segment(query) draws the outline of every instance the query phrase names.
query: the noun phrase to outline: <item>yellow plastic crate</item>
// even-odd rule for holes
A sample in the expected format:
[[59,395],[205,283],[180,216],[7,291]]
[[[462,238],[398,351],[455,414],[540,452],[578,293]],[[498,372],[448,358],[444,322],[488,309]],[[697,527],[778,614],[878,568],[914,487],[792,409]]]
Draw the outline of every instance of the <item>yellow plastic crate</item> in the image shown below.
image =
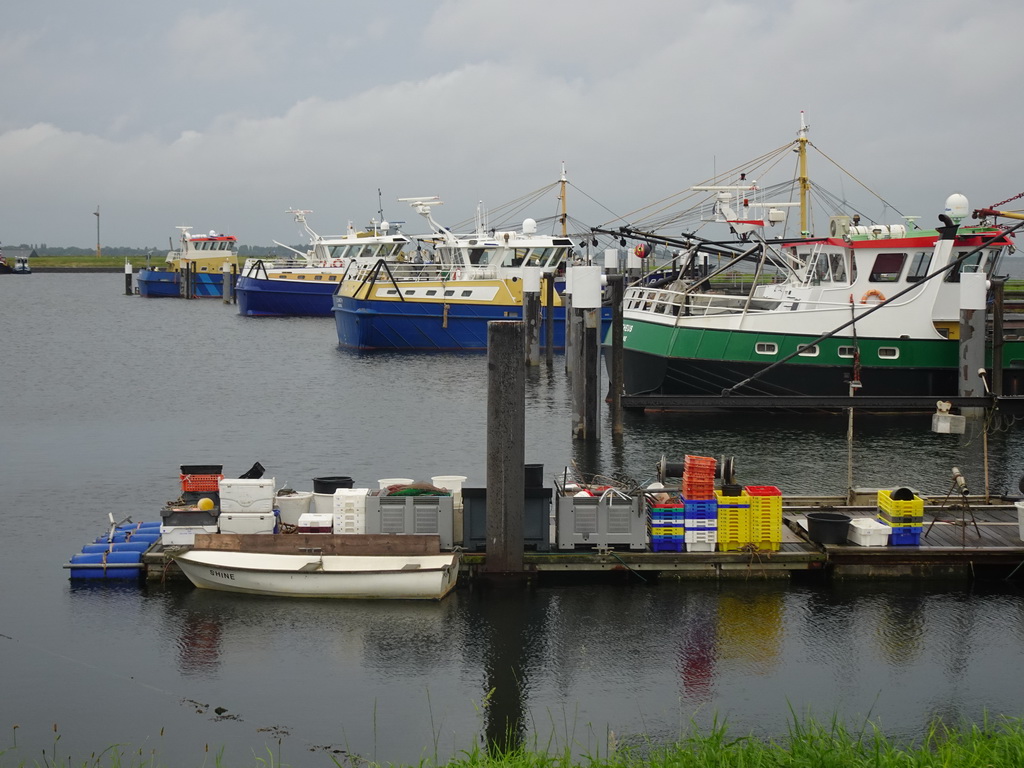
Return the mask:
[[877,508],[891,517],[900,516],[923,516],[923,511],[924,503],[923,499],[915,494],[913,500],[894,500],[891,498],[892,490],[879,490],[877,496]]
[[681,524],[680,526],[673,526],[651,527],[650,530],[650,535],[657,536],[680,536],[684,535],[684,528]]

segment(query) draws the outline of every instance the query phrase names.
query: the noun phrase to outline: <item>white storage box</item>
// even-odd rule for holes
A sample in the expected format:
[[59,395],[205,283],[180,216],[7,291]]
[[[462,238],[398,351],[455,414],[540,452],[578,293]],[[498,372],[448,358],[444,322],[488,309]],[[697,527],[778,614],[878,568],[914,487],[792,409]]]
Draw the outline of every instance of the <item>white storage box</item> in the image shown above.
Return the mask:
[[858,518],[851,520],[848,535],[849,541],[859,546],[872,547],[879,547],[887,545],[890,532],[890,527],[871,518]]
[[332,530],[334,534],[362,534],[366,532],[366,503],[370,488],[344,488],[335,490]]
[[684,534],[684,538],[686,547],[686,551],[695,552],[711,552],[715,551],[717,543],[717,529],[699,529],[693,530],[686,528]]
[[273,512],[259,513],[249,513],[223,512],[218,517],[220,533],[245,534],[269,534],[274,533],[277,519]]
[[224,478],[219,481],[220,507],[221,512],[240,512],[255,513],[272,512],[275,492],[275,478],[245,479],[234,479]]
[[160,543],[164,546],[192,546],[194,543],[194,537],[198,534],[215,534],[219,531],[217,525],[187,526],[175,526],[161,525],[160,529],[161,537]]
[[329,514],[312,512],[301,515],[298,522],[298,533],[332,533],[333,523],[333,515]]

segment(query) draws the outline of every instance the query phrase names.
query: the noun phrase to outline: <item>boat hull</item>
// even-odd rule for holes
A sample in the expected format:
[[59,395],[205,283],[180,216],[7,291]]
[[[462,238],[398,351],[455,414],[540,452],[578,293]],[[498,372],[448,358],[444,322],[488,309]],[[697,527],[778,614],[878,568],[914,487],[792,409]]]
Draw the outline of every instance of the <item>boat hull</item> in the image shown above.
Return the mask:
[[277,554],[204,550],[192,550],[176,557],[175,561],[191,582],[198,588],[249,594],[288,597],[354,599],[439,600],[455,587],[458,575],[459,557],[457,553],[434,555],[351,555]]
[[278,280],[266,278],[256,278],[243,275],[238,277],[235,289],[240,314],[244,316],[258,316],[277,317],[290,316],[331,317],[333,308],[333,298],[338,284],[334,282],[321,282],[310,280]]
[[[340,347],[363,350],[474,351],[487,350],[488,323],[492,321],[522,320],[522,306],[514,305],[441,303],[364,300],[338,294],[334,301],[334,313]],[[553,346],[557,351],[565,348],[565,307],[555,306],[553,312]],[[542,309],[540,344],[546,346],[546,309]],[[603,332],[607,330],[611,317],[610,307],[602,310]]]
[[[623,350],[624,389],[627,395],[657,394],[668,395],[717,395],[751,377],[757,376],[734,394],[840,396],[850,395],[850,380],[856,377],[861,383],[860,394],[878,396],[952,397],[958,395],[958,341],[946,339],[903,339],[859,337],[856,341],[859,367],[850,353],[855,341],[847,336],[816,343],[816,356],[797,356],[768,370],[772,363],[815,341],[815,336],[805,336],[669,327],[630,318]],[[1024,393],[1024,342],[1008,342],[1004,348],[1004,394],[1017,395]],[[771,357],[757,351],[767,345],[777,351]]]
[[[148,298],[180,298],[182,294],[182,278],[180,272],[142,269],[138,273],[136,280],[139,295]],[[223,294],[223,274],[218,272],[195,272],[193,276],[193,293],[195,298],[220,298]]]

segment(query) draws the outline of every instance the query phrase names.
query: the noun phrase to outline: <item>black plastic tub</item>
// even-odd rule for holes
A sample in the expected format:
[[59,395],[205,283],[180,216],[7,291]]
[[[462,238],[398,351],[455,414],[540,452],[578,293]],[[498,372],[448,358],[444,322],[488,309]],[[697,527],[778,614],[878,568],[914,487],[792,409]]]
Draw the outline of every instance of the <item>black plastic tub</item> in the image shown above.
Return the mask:
[[823,544],[843,544],[847,542],[851,518],[845,514],[829,512],[813,512],[807,514],[808,530],[808,536],[811,541]]
[[353,488],[353,478],[348,476],[332,476],[330,477],[321,477],[313,478],[313,488],[315,493],[326,494],[333,494],[335,490]]

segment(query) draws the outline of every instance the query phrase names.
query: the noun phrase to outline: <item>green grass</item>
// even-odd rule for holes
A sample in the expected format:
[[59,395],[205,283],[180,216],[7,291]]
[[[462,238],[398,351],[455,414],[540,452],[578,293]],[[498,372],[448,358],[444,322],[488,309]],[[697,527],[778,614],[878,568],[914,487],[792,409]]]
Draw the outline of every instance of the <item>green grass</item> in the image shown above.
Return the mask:
[[[520,747],[502,751],[476,747],[443,764],[423,759],[414,768],[626,768],[989,768],[1024,765],[1024,719],[988,716],[981,723],[952,728],[936,724],[918,742],[903,744],[888,738],[869,722],[854,732],[838,722],[793,721],[786,737],[771,739],[731,735],[724,724],[714,724],[707,733],[686,735],[670,745],[655,745],[639,739],[621,745],[613,732],[608,734],[605,755],[575,756],[568,749],[554,753]],[[132,750],[119,744],[85,758],[62,758],[57,755],[59,738],[56,729],[52,749],[33,759],[20,758],[15,747],[0,751],[0,768],[157,768],[164,765],[155,751]],[[225,760],[223,753],[206,750],[194,763],[199,768],[246,765],[258,768],[284,768],[290,764],[278,741],[277,750],[243,763]],[[313,761],[306,752],[295,764],[305,767],[315,763],[331,768],[374,768],[377,764],[354,755],[328,755]]]

